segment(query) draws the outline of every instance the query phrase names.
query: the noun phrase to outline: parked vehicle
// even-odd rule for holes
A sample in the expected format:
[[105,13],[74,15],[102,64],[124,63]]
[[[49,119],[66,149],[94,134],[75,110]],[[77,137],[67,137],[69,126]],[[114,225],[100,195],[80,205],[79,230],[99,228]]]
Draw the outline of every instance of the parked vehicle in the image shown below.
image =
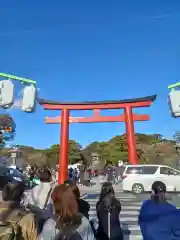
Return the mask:
[[0,190],[2,190],[7,183],[10,182],[20,182],[24,183],[27,187],[28,189],[29,185],[29,181],[28,178],[19,171],[19,170],[12,168],[4,166],[0,166]]
[[170,192],[180,192],[180,171],[178,170],[165,165],[127,165],[124,170],[122,176],[123,181],[122,182],[123,191],[127,191],[132,192],[136,194],[139,194],[145,192],[150,192],[152,184],[156,181],[161,181],[165,183],[167,187],[167,191]]

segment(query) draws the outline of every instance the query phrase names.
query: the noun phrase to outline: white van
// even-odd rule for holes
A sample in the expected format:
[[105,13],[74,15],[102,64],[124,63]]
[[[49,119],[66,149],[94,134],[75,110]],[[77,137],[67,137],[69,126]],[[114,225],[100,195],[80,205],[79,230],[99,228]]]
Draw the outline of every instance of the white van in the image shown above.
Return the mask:
[[180,192],[180,171],[178,170],[165,165],[127,165],[124,170],[123,172],[122,179],[123,179],[122,183],[123,191],[129,191],[138,194],[144,192],[150,192],[152,184],[156,181],[161,181],[165,183],[167,188],[168,193],[169,192]]

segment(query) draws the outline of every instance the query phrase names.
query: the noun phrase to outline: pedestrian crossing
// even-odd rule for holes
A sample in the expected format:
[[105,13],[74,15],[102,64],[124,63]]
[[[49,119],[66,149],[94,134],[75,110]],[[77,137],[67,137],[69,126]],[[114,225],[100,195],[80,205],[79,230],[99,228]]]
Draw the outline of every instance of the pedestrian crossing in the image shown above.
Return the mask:
[[[120,218],[121,224],[124,234],[124,240],[141,240],[143,239],[141,233],[140,228],[138,224],[138,218],[139,212],[141,205],[141,201],[137,200],[135,196],[131,194],[127,194],[120,192],[116,194],[116,198],[120,200],[121,204],[121,208]],[[84,200],[88,201],[91,207],[89,213],[90,219],[96,220],[97,224],[95,225],[98,225],[96,213],[96,204],[99,198],[99,194],[93,194],[91,193],[84,197]]]

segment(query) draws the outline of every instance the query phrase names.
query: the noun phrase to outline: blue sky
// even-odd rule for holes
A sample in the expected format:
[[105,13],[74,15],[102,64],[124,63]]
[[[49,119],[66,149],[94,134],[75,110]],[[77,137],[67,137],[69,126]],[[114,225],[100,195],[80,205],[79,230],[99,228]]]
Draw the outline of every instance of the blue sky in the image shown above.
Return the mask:
[[[149,1],[141,0],[111,0],[68,0],[64,1],[56,0],[51,1],[45,0],[18,1],[14,0],[1,1],[0,28],[0,72],[10,73],[19,76],[32,78],[37,81],[37,85],[40,90],[38,95],[42,98],[63,101],[74,101],[120,99],[158,94],[157,100],[150,108],[136,109],[136,113],[148,113],[152,117],[149,122],[135,123],[135,132],[150,133],[160,133],[167,137],[171,137],[174,131],[180,129],[180,120],[171,118],[167,103],[168,85],[174,83],[180,79],[180,0],[153,0]],[[18,109],[12,109],[8,111],[13,117],[17,125],[16,143],[44,148],[60,141],[60,125],[45,125],[43,121],[45,116],[57,116],[61,113],[57,111],[45,111],[38,105],[36,112],[32,114],[23,113]],[[107,140],[116,135],[121,134],[126,130],[123,123],[100,123],[98,124],[74,124],[70,126],[70,138],[79,142],[84,146],[95,140]],[[89,116],[90,112],[72,112],[72,116]],[[111,111],[102,113],[117,115],[123,111]],[[17,98],[21,86],[15,82]]]

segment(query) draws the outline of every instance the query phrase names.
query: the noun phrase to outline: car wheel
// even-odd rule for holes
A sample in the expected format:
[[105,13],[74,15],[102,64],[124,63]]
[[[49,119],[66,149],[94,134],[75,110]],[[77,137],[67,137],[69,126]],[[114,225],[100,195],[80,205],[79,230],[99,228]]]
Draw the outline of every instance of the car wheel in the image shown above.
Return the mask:
[[136,194],[140,194],[140,193],[144,192],[144,188],[142,184],[137,183],[133,185],[132,188],[132,192]]

